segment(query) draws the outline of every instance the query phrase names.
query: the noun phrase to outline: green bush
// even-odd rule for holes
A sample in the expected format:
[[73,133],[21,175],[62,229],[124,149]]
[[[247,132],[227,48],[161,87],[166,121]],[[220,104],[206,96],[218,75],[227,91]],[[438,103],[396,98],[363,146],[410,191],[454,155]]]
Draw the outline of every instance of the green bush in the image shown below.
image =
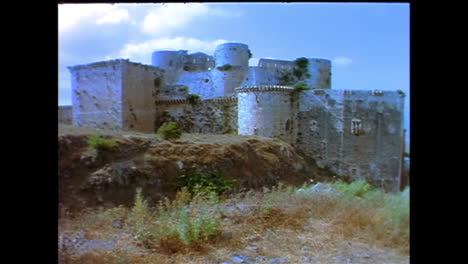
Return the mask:
[[170,139],[178,139],[182,135],[182,131],[181,130],[175,122],[167,122],[169,123],[164,123],[158,130],[158,134],[160,134],[162,138],[167,140]]
[[309,62],[307,58],[303,57],[299,58],[298,57],[295,61],[296,66],[300,68],[305,69],[303,68],[307,69],[308,65]]
[[100,136],[95,135],[91,135],[88,139],[88,143],[90,146],[98,151],[109,151],[114,149],[118,146],[117,142],[114,141],[109,139],[106,139]]
[[194,104],[198,103],[201,99],[201,97],[199,95],[195,94],[189,94],[186,98],[189,102],[189,103],[193,105]]
[[228,70],[232,69],[232,65],[228,64],[226,64],[222,66],[218,66],[217,69],[221,71],[230,71]]
[[226,193],[230,191],[234,188],[235,184],[235,180],[226,179],[222,174],[206,173],[200,170],[196,167],[187,169],[181,174],[177,178],[177,182],[176,184],[177,188],[181,188],[186,187],[192,194],[196,195],[202,193],[215,193],[216,195],[220,195]]
[[199,195],[192,198],[190,193],[185,187],[176,194],[176,198],[172,201],[167,198],[160,200],[159,205],[156,211],[151,212],[147,206],[146,202],[141,195],[141,191],[137,191],[137,195],[135,200],[135,204],[132,210],[132,217],[133,231],[136,235],[136,239],[144,246],[148,248],[153,248],[157,243],[161,247],[168,247],[172,250],[177,250],[179,245],[194,246],[204,242],[219,231],[221,220],[221,211],[219,205],[219,199],[215,194],[207,195]]
[[294,85],[295,90],[301,91],[306,90],[311,90],[312,88],[305,84],[301,83],[298,83]]
[[162,83],[162,79],[159,77],[158,77],[154,79],[154,86],[156,87],[160,87]]
[[346,195],[350,195],[359,197],[363,197],[366,193],[368,193],[373,190],[374,190],[374,187],[369,184],[364,180],[363,179],[359,179],[350,183],[349,184],[341,180],[338,181],[332,184],[333,188],[338,191]]

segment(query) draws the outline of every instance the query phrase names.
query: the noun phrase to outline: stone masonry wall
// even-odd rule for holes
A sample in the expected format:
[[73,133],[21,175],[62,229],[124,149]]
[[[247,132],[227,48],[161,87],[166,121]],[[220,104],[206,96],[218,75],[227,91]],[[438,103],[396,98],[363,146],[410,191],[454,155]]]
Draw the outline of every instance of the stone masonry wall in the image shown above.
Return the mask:
[[157,109],[155,124],[156,129],[166,122],[172,121],[177,122],[184,131],[188,133],[207,133],[218,134],[235,133],[237,130],[237,120],[238,116],[237,107],[237,99],[234,97],[228,97],[226,98],[222,98],[206,100],[202,100],[196,104],[192,105],[188,101],[184,99],[160,101],[156,101]]
[[339,175],[348,176],[352,179],[363,178],[375,185],[393,191],[398,190],[400,184],[401,160],[404,145],[403,128],[403,107],[404,99],[398,92],[388,91],[383,92],[363,91],[324,90],[304,91],[299,94],[298,137],[295,145],[317,161],[318,166],[327,167]]
[[71,73],[72,87],[73,124],[77,126],[92,127],[112,129],[122,129],[123,125],[122,114],[122,65],[129,60],[114,60],[110,61],[100,62],[84,65],[80,65],[69,67]]
[[59,106],[58,109],[58,122],[62,124],[72,125],[72,106]]
[[204,99],[209,99],[223,96],[222,91],[218,91],[214,88],[213,81],[209,70],[204,72],[185,72],[179,76],[175,83],[175,84],[184,85],[188,88],[188,94],[196,94],[200,95]]
[[161,69],[147,65],[137,63],[127,62],[123,64],[122,73],[122,77],[123,95],[122,93],[123,104],[122,108],[123,114],[123,129],[128,130],[133,130],[143,132],[154,132],[155,130],[154,126],[155,106],[154,102],[156,101],[157,92],[161,85],[155,84],[155,79],[162,78],[163,72]]

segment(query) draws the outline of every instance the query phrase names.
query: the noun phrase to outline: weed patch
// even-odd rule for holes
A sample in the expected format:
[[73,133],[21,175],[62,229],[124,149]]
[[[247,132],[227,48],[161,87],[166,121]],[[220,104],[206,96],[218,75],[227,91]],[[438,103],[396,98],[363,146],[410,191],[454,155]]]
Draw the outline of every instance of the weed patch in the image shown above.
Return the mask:
[[178,127],[177,123],[173,122],[169,122],[164,124],[158,129],[158,134],[160,134],[162,138],[166,140],[171,139],[177,139],[181,137],[182,133],[181,129]]
[[114,141],[109,139],[103,138],[102,136],[92,135],[88,137],[88,143],[90,146],[98,151],[110,151],[114,149],[118,146],[117,142]]

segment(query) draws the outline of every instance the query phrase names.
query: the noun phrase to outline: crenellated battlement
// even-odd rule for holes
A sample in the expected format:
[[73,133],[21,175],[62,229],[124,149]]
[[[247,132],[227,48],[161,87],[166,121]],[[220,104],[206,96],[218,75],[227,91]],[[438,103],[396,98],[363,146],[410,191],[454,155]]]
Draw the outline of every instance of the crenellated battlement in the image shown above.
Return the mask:
[[[212,99],[204,99],[200,100],[199,104],[208,103],[218,103],[233,102],[237,102],[237,97],[231,97],[220,97]],[[177,104],[186,104],[190,103],[190,101],[186,99],[170,99],[166,100],[159,100],[155,101],[155,104],[158,105]]]
[[279,92],[290,92],[295,90],[294,88],[290,86],[272,85],[254,85],[250,86],[245,86],[237,88],[234,90],[238,93],[255,92],[274,92],[272,91]]

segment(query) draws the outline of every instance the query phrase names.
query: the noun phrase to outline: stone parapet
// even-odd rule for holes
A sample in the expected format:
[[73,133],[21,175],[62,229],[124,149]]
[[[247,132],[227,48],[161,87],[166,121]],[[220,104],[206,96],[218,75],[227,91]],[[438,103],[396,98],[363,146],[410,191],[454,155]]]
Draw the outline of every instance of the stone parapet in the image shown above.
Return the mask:
[[[203,103],[205,102],[208,103],[212,103],[231,102],[237,102],[237,97],[231,97],[233,96],[229,97],[222,97],[210,99],[205,99],[199,100]],[[157,104],[155,105],[168,104],[188,104],[189,102],[189,100],[185,99],[171,99],[167,100],[159,100],[155,102]]]
[[252,92],[265,92],[278,91],[289,92],[295,90],[294,88],[290,86],[270,85],[255,85],[251,86],[246,86],[240,87],[235,89],[235,92],[239,93]]

